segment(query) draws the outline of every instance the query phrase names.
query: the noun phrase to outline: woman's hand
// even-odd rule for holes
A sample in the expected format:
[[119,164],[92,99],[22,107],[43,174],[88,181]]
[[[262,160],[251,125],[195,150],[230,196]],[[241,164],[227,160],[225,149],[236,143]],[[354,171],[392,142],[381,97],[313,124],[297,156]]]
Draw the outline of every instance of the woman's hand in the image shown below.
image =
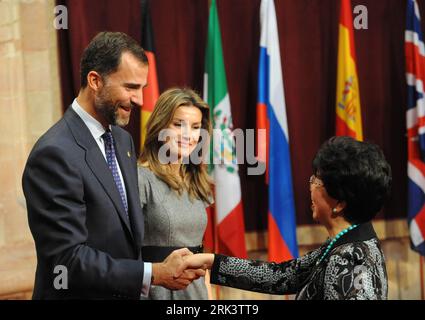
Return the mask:
[[188,255],[183,257],[184,261],[185,267],[191,269],[200,269],[198,268],[207,269],[211,269],[212,265],[214,261],[214,254],[210,253],[200,253],[202,254],[198,254]]

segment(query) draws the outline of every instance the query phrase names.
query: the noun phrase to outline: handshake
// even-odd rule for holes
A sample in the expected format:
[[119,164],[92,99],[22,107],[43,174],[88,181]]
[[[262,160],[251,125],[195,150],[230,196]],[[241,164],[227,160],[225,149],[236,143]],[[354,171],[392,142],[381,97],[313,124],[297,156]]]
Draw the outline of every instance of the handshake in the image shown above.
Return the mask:
[[163,262],[152,264],[152,278],[151,285],[158,285],[173,290],[179,290],[184,289],[193,281],[205,275],[206,269],[210,269],[214,260],[214,254],[193,254],[187,247],[173,251]]

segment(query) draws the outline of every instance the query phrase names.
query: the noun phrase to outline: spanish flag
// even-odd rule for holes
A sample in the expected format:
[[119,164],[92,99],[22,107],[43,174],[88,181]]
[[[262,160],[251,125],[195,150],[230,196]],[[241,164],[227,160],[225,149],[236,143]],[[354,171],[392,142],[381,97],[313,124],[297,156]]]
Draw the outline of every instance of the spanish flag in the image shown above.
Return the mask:
[[338,51],[337,83],[336,106],[336,136],[350,136],[362,142],[363,139],[360,97],[359,83],[358,79],[353,28],[353,22],[351,4],[351,0],[341,0],[341,6],[339,28]]
[[149,66],[147,82],[147,86],[143,90],[143,103],[141,113],[141,137],[140,141],[141,145],[140,147],[142,150],[145,139],[146,133],[146,124],[154,108],[156,102],[159,96],[159,91],[156,67],[153,32],[150,13],[149,0],[141,0],[142,18],[142,45],[148,58]]

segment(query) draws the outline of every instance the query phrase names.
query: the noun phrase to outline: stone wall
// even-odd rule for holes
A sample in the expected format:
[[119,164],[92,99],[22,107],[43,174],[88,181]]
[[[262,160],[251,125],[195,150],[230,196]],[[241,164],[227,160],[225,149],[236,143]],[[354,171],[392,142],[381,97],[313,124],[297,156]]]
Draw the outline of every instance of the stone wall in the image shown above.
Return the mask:
[[54,0],[1,0],[0,6],[0,181],[0,296],[4,298],[28,297],[28,293],[16,295],[16,292],[31,291],[34,279],[35,261],[35,253],[33,241],[28,226],[24,199],[21,184],[22,172],[30,150],[35,142],[61,115],[60,88],[59,81],[56,32],[53,26],[54,9]]

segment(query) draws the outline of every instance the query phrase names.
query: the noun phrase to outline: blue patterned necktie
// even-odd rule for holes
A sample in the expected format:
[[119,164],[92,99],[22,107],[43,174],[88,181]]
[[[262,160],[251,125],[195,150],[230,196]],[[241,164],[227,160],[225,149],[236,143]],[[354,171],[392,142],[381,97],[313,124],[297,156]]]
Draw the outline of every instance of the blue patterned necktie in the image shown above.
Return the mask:
[[108,166],[112,173],[114,181],[118,189],[122,203],[124,207],[128,219],[128,206],[124,192],[123,185],[118,170],[115,151],[112,133],[108,130],[101,136],[104,140],[105,144],[105,150],[107,162]]

